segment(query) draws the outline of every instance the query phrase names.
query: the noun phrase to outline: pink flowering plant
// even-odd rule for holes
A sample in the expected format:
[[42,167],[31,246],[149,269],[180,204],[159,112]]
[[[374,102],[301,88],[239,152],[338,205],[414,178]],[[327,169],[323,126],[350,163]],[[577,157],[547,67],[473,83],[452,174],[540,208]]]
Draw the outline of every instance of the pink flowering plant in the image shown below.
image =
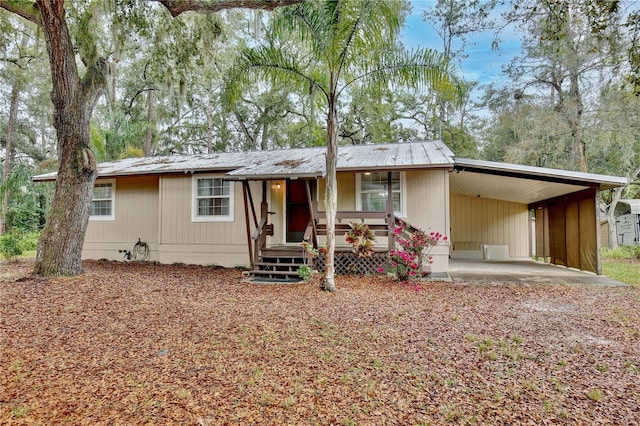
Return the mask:
[[447,241],[447,237],[438,232],[417,231],[412,233],[406,232],[406,224],[400,221],[400,224],[391,228],[393,234],[399,247],[389,253],[389,260],[386,268],[382,267],[377,271],[380,273],[388,273],[394,275],[399,281],[407,281],[408,279],[424,277],[429,273],[423,269],[423,259],[426,259],[429,263],[433,263],[433,257],[429,254],[435,245],[442,241]]

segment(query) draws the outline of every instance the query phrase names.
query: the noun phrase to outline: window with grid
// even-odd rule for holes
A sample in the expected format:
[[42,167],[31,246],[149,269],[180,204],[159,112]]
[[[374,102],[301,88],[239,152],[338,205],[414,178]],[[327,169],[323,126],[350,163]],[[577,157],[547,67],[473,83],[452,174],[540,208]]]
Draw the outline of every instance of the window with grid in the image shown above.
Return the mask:
[[115,220],[114,197],[114,182],[101,182],[94,185],[94,186],[90,210],[90,218],[93,220]]
[[194,197],[193,220],[199,221],[232,220],[233,198],[232,183],[217,177],[194,177]]
[[[388,181],[387,176],[387,172],[371,172],[359,174],[359,182],[358,193],[359,201],[358,206],[361,211],[382,211],[386,210],[387,197],[388,197],[387,185]],[[391,190],[393,201],[393,208],[395,212],[401,212],[402,203],[401,202],[401,176],[400,172],[392,172],[391,186]]]

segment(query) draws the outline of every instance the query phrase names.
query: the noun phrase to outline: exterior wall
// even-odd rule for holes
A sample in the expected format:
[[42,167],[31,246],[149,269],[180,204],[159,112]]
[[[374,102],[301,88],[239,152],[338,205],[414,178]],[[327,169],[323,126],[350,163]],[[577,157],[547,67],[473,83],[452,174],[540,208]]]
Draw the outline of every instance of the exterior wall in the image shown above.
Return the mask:
[[159,261],[158,232],[158,216],[159,212],[158,195],[159,180],[158,176],[141,176],[139,177],[125,177],[116,179],[114,196],[115,220],[90,220],[87,229],[82,255],[82,259],[99,259],[122,260],[124,255],[117,250],[131,250],[139,238],[150,246],[150,261]]
[[451,194],[450,198],[451,208],[451,240],[453,247],[452,256],[457,251],[471,251],[480,250],[482,245],[507,245],[510,258],[528,258],[530,254],[530,227],[528,206],[524,204],[457,194]]
[[[355,173],[351,172],[337,172],[338,200],[338,210],[345,211],[352,211],[356,210],[356,202]],[[325,197],[326,179],[318,179],[318,210],[322,211],[326,210],[325,203]]]
[[[449,188],[449,170],[419,170],[419,171],[406,171],[405,200],[406,212],[406,220],[412,225],[429,232],[440,232],[449,239],[450,219]],[[433,248],[430,254],[433,258],[432,272],[449,272],[449,255],[450,247],[448,241]]]
[[[192,221],[192,176],[163,176],[160,181],[160,215],[159,262],[166,263],[214,264],[227,267],[248,266],[250,262],[248,250],[242,184],[238,182],[232,182],[234,189],[233,221],[199,222]],[[251,182],[251,190],[258,217],[261,198],[261,182]],[[251,223],[251,229],[255,228]]]

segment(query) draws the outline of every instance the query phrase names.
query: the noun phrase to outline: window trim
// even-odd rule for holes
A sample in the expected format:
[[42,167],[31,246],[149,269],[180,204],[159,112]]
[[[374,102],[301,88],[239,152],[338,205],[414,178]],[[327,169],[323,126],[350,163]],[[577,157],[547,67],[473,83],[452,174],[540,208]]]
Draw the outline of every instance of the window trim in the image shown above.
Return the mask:
[[[394,211],[394,214],[399,217],[405,217],[406,207],[406,199],[405,195],[406,187],[406,173],[403,171],[391,170],[391,172],[398,172],[399,174],[400,187],[399,191],[400,197],[400,211]],[[386,173],[390,171],[373,171],[371,172],[364,172],[356,173],[356,183],[355,181],[356,189],[356,211],[362,211],[362,175],[366,173]]]
[[[215,174],[198,174],[192,176],[191,214],[192,222],[234,222],[234,196],[235,188],[234,181],[225,180],[223,175]],[[211,178],[221,180],[229,185],[229,194],[227,198],[229,199],[229,215],[222,215],[202,216],[198,215],[197,194],[197,184],[199,179],[213,179]],[[224,197],[215,197],[219,199]]]
[[92,189],[92,193],[91,204],[94,200],[93,195],[93,190],[95,189],[95,185],[102,184],[111,184],[111,199],[97,199],[100,200],[111,200],[111,215],[92,215],[90,206],[89,219],[91,221],[115,221],[116,197],[116,179],[100,179],[94,183],[94,188]]

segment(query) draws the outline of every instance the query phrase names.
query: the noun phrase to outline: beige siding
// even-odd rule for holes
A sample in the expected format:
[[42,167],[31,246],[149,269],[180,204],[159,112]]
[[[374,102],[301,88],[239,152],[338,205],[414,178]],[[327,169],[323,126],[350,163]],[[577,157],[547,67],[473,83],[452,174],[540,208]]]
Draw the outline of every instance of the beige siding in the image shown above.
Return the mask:
[[115,182],[114,202],[115,208],[115,220],[108,221],[94,220],[89,221],[82,254],[83,259],[102,259],[121,260],[124,255],[117,250],[130,250],[139,238],[150,246],[150,260],[157,261],[159,257],[158,250],[158,215],[159,211],[158,196],[158,185],[159,179],[156,175],[147,177],[132,177],[118,178]]
[[530,256],[530,249],[529,210],[526,204],[455,194],[451,194],[450,200],[451,206],[451,241],[455,250],[480,250],[480,245],[507,245],[509,249],[509,256],[513,258],[525,258]]
[[[439,232],[449,238],[449,172],[445,170],[421,170],[419,171],[407,171],[405,177],[405,190],[406,220],[414,226],[427,231]],[[442,272],[449,271],[449,243],[447,242],[433,249],[431,253],[433,260],[432,268],[433,272]]]
[[[160,207],[162,214],[160,232],[160,262],[165,263],[183,262],[184,263],[213,264],[230,267],[241,265],[245,266],[250,264],[248,250],[242,184],[232,182],[234,189],[233,221],[197,222],[192,221],[192,176],[168,176],[161,178],[160,191]],[[258,216],[262,197],[259,183],[253,183],[252,188],[252,193]]]
[[[345,211],[352,211],[356,210],[356,198],[355,177],[355,173],[351,172],[341,172],[336,175],[337,179],[338,195],[337,193],[338,210]],[[318,182],[318,210],[323,211],[325,210],[325,193],[326,183],[325,179],[320,179]]]
[[425,170],[423,171],[410,171],[406,172],[405,197],[406,212],[407,221],[417,227],[422,229],[440,232],[445,235],[448,235],[449,223],[449,200],[448,171],[444,170]]

